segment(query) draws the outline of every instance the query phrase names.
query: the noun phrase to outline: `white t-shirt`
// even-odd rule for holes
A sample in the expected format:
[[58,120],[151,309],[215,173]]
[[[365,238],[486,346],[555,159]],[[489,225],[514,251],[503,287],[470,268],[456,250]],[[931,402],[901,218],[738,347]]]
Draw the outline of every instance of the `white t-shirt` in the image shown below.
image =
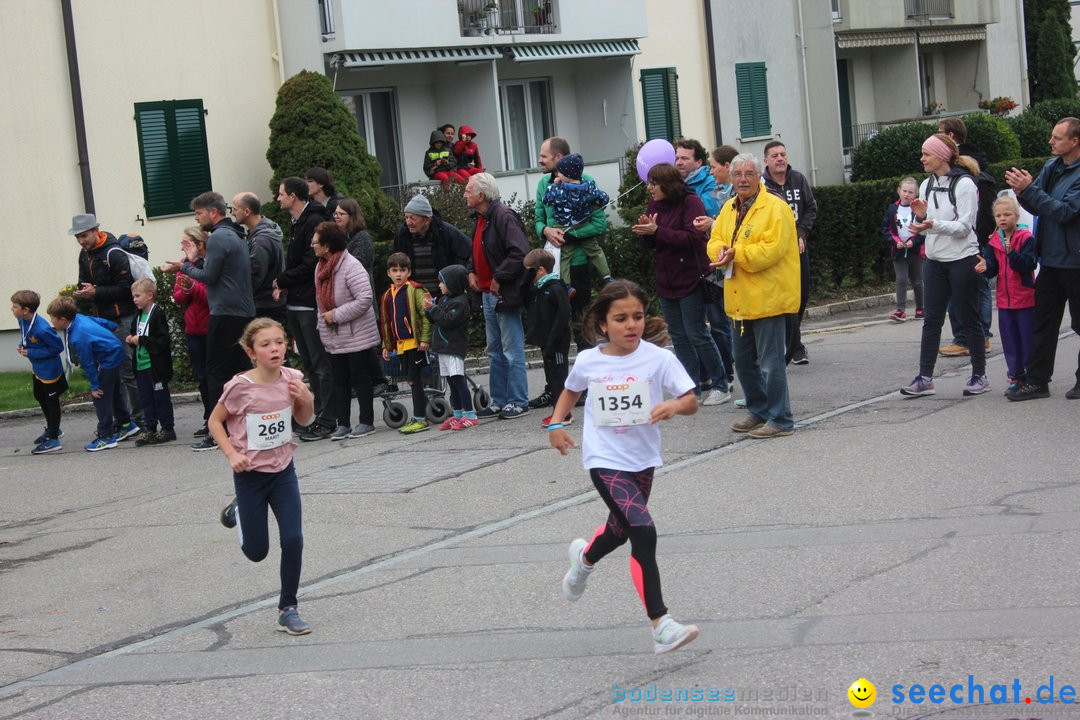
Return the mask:
[[[695,385],[673,353],[643,340],[634,352],[625,356],[604,355],[601,351],[602,346],[586,350],[579,354],[565,383],[566,388],[577,393],[589,389],[590,383],[603,383],[605,388],[609,385],[624,385],[633,381],[646,380],[649,393],[648,402],[654,407],[664,401],[664,394],[677,397],[693,390]],[[593,419],[595,397],[590,397],[585,407],[585,419],[582,444],[583,450],[583,464],[586,469],[603,468],[636,472],[662,465],[660,453],[660,433],[657,425],[648,423],[624,426],[598,426]]]

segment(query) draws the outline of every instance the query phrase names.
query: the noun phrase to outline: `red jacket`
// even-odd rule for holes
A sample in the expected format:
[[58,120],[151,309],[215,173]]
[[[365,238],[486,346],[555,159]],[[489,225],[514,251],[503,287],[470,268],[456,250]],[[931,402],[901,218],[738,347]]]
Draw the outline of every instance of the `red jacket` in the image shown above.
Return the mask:
[[191,290],[185,293],[180,286],[180,277],[184,275],[178,271],[172,297],[179,306],[186,306],[184,314],[184,331],[186,335],[205,336],[208,332],[209,310],[205,284],[192,279],[192,285]]
[[458,162],[458,169],[467,169],[474,168],[482,170],[483,166],[477,143],[473,140],[466,140],[465,135],[473,135],[475,138],[476,133],[470,126],[462,125],[459,130],[459,140],[453,144],[452,151]]

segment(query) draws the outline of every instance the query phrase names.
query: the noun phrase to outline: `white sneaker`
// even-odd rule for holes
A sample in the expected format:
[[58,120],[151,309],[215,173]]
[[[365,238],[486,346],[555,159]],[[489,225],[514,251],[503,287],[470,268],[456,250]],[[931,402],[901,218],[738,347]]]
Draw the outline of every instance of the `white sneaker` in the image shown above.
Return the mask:
[[570,601],[576,601],[584,594],[588,577],[594,568],[588,568],[584,565],[583,554],[589,542],[579,537],[570,544],[569,549],[570,568],[564,577],[562,584],[563,592],[566,599]]
[[712,390],[708,395],[701,403],[702,406],[717,406],[722,404],[731,398],[730,392],[716,390]]
[[679,648],[693,641],[698,636],[699,632],[697,625],[683,625],[674,620],[670,615],[665,615],[658,626],[653,629],[654,647],[654,654],[663,654]]

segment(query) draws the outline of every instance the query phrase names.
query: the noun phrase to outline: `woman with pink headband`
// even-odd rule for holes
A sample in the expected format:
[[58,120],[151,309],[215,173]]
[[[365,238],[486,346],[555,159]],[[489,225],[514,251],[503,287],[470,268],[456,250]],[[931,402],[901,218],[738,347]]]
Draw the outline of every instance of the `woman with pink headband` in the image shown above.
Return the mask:
[[919,373],[909,385],[899,389],[902,396],[913,397],[934,394],[933,375],[943,323],[950,302],[956,311],[969,339],[973,375],[962,389],[965,396],[983,394],[991,389],[985,373],[985,348],[978,310],[978,275],[974,269],[980,258],[975,229],[979,193],[974,178],[980,172],[973,158],[960,155],[955,143],[948,135],[937,133],[922,144],[921,161],[929,176],[921,185],[919,195],[911,204],[913,215],[910,231],[925,235],[926,262],[924,266],[924,286],[925,314],[921,340]]

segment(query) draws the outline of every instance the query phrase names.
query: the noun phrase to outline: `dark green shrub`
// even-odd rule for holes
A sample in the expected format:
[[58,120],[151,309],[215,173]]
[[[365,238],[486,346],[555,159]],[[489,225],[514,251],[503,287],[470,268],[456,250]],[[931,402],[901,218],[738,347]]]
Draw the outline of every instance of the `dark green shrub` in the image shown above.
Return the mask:
[[[1058,123],[1064,117],[1080,117],[1080,99],[1074,98],[1067,98],[1050,99],[1032,104],[1023,114],[1031,113],[1043,119],[1052,126]],[[1045,152],[1047,148],[1045,146],[1040,152]],[[1045,139],[1049,138],[1048,132]]]
[[645,210],[648,199],[647,188],[638,175],[636,167],[637,154],[642,144],[638,144],[629,148],[626,153],[625,168],[619,190],[620,199],[617,204],[617,212],[622,221],[627,225],[635,224],[638,218]]
[[[1075,52],[1070,37],[1070,12],[1068,8],[1048,9],[1038,26],[1037,44],[1034,50],[1034,63],[1030,66],[1028,75],[1031,86],[1031,98],[1036,101],[1059,98],[1075,99],[1077,95],[1076,81],[1073,70],[1073,56]],[[1032,49],[1028,48],[1029,62],[1032,57]]]
[[890,203],[896,200],[896,190],[900,177],[858,182],[843,185],[814,187],[813,191],[818,207],[818,215],[808,239],[812,291],[817,294],[827,294],[830,288],[843,288],[882,282],[892,277],[893,270],[881,234],[881,222]]
[[912,122],[886,128],[856,148],[852,154],[852,181],[860,181],[891,177],[901,174],[922,173],[920,158],[922,142],[936,131],[936,126],[924,123]]
[[[394,205],[379,186],[381,168],[377,160],[369,154],[354,119],[335,93],[329,79],[323,74],[303,70],[285,82],[278,91],[275,113],[270,121],[270,141],[266,156],[273,172],[269,185],[275,198],[281,179],[293,175],[302,177],[311,166],[321,166],[332,172],[336,189],[346,196],[357,200],[370,226],[377,236],[383,234],[380,218]],[[267,214],[273,214],[288,235],[289,222],[282,215],[275,202],[268,205]]]
[[986,155],[989,162],[993,162],[1020,157],[1021,151],[1020,144],[1016,135],[1009,123],[1004,118],[980,113],[974,113],[961,117],[967,129],[967,142],[975,146]]
[[987,172],[994,177],[997,182],[999,191],[1006,189],[1008,187],[1004,179],[1004,175],[1005,171],[1013,167],[1020,169],[1026,169],[1033,177],[1038,176],[1046,162],[1049,158],[1045,156],[1041,157],[1027,157],[993,163],[987,168]]
[[1020,157],[1036,157],[1048,152],[1048,141],[1054,124],[1029,109],[1018,116],[1007,118],[1020,144]]

